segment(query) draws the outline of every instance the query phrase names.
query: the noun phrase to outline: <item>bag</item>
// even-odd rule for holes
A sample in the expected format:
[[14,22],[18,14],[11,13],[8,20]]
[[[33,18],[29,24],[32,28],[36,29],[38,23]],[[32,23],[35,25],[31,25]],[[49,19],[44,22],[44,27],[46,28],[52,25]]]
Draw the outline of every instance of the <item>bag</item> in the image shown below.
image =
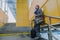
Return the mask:
[[32,29],[31,32],[31,38],[35,38],[36,37],[36,33],[35,29]]
[[35,23],[38,24],[39,24],[43,23],[44,19],[43,21],[43,17],[41,17],[37,18],[39,17],[35,18]]

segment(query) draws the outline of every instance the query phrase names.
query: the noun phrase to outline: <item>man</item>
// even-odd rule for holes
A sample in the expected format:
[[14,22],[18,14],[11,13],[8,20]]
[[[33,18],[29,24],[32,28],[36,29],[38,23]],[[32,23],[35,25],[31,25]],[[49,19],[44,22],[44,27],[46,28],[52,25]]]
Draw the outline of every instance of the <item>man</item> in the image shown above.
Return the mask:
[[43,22],[43,14],[42,9],[38,6],[40,5],[36,5],[35,9],[36,9],[34,13],[35,15],[34,26],[34,28],[36,32],[36,37],[40,37],[39,38],[41,37],[40,32],[40,26]]

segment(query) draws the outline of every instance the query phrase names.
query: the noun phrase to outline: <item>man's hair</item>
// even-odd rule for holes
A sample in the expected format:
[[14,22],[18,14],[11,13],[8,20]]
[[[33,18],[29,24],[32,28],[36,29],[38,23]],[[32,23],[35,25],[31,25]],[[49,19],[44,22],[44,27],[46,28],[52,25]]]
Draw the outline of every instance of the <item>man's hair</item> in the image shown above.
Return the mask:
[[39,5],[36,5],[36,7],[39,7]]

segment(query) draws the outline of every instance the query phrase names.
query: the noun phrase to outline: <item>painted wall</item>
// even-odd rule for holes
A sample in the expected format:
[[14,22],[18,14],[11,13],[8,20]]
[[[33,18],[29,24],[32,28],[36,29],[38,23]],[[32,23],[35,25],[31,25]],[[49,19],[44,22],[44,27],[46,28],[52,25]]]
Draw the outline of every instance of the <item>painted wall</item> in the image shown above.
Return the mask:
[[17,4],[16,7],[17,5],[16,12],[16,26],[22,26],[20,27],[25,26],[25,27],[29,26],[29,19],[28,6],[28,0],[17,0]]
[[[60,17],[60,0],[44,0],[42,1],[42,0],[33,0],[30,9],[28,10],[28,0],[19,0],[17,1],[17,5],[16,6],[18,7],[16,8],[16,26],[21,26],[22,27],[22,26],[29,26],[29,25],[32,19],[34,19],[34,10],[36,10],[34,9],[37,4],[39,4],[39,6],[43,8],[43,10],[45,15],[49,15],[49,16],[57,16],[57,17]],[[51,24],[55,24],[60,22],[60,19],[51,18]],[[48,17],[45,17],[45,22],[48,23]],[[45,4],[45,5],[44,4]],[[44,6],[43,6],[44,5]],[[43,7],[42,7],[43,6]]]
[[[60,0],[48,0],[48,2],[44,5],[43,10],[44,8],[44,14],[46,15],[53,16],[60,17]],[[51,18],[51,24],[53,24],[60,23],[60,19]],[[48,18],[45,18],[45,21],[48,22]]]
[[1,10],[3,9],[0,9],[0,27],[2,27],[6,22],[7,24],[7,18],[6,14]]
[[[33,0],[32,5],[31,3],[31,7],[29,13],[30,14],[29,18],[30,20],[34,19],[34,10],[36,9],[34,9],[37,3],[41,8],[42,6],[44,13],[44,14],[50,16],[55,16],[60,17],[60,0],[42,0],[43,2],[40,1],[40,2],[36,0]],[[53,24],[60,23],[60,19],[51,18],[51,24]],[[45,22],[48,23],[48,17],[45,17]],[[44,5],[43,8],[42,5]],[[45,3],[46,4],[44,4],[44,3]]]

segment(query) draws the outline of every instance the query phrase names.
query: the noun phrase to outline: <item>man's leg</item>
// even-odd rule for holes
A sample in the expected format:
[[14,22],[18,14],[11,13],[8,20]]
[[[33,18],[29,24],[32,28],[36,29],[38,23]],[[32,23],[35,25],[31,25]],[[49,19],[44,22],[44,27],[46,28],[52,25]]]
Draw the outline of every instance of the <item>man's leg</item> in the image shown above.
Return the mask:
[[38,23],[37,27],[36,31],[37,29],[36,33],[37,37],[41,37],[40,32],[40,25]]
[[42,36],[40,34],[40,25],[38,24],[37,23],[34,27],[34,28],[36,32],[36,36],[38,37]]

